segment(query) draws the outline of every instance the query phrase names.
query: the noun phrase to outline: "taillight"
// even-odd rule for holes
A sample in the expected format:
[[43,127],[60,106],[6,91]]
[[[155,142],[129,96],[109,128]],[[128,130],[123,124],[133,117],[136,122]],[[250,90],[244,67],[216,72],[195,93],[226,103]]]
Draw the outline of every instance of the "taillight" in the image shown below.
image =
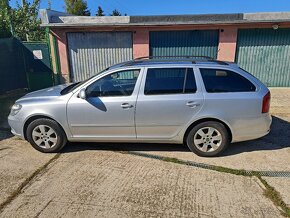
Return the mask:
[[262,112],[263,113],[268,113],[270,108],[270,104],[271,96],[270,91],[263,97]]

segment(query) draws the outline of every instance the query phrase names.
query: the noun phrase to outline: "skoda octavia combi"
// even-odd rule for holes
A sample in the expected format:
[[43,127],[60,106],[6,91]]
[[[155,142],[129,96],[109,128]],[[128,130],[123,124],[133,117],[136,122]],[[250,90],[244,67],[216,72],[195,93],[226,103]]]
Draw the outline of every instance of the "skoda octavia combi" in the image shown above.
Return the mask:
[[263,136],[270,132],[271,118],[269,113],[270,101],[270,93],[267,87],[256,78],[233,63],[222,62],[207,58],[153,58],[143,58],[114,65],[86,81],[57,86],[30,93],[16,101],[12,108],[8,118],[12,133],[29,141],[34,148],[42,152],[56,152],[61,150],[68,141],[75,142],[128,142],[167,143],[186,144],[190,150],[201,156],[215,156],[221,154],[230,143],[255,139]]

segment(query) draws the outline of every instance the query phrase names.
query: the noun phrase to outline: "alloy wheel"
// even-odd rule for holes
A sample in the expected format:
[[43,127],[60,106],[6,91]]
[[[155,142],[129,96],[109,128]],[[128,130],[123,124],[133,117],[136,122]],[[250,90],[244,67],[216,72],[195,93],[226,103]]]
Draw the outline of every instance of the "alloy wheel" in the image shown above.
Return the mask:
[[32,138],[33,140],[39,147],[47,149],[53,148],[57,143],[57,140],[58,138],[55,130],[50,127],[46,125],[39,125],[35,127],[32,132]]
[[222,136],[220,132],[215,128],[211,127],[203,127],[196,132],[194,136],[194,143],[197,148],[203,152],[211,152],[215,151],[219,148],[222,143]]

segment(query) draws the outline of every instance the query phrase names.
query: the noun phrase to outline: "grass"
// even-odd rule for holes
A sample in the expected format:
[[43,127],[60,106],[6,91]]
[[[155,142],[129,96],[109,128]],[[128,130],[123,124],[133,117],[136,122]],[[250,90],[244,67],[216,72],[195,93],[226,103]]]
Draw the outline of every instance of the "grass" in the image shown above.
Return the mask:
[[[254,175],[244,170],[234,169],[219,166],[215,166],[213,165],[205,169],[208,169],[224,173],[227,173],[237,175],[248,176],[252,176]],[[175,158],[163,157],[161,160],[168,162],[176,163],[178,164],[189,165],[187,161],[185,161]]]
[[187,164],[185,162],[176,158],[164,157],[160,160],[162,160],[168,162],[170,162],[180,164]]
[[279,192],[275,190],[275,188],[269,185],[266,180],[264,180],[261,176],[257,176],[258,178],[262,183],[265,187],[266,189],[264,191],[264,195],[268,198],[278,207],[282,209],[282,215],[286,217],[290,217],[290,209],[283,200]]

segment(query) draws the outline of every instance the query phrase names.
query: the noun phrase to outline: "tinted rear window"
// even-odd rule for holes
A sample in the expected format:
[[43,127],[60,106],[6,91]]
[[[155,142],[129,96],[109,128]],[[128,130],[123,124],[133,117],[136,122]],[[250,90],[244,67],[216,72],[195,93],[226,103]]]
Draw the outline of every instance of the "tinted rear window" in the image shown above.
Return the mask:
[[254,84],[244,77],[237,73],[228,70],[214,69],[204,69],[200,69],[200,70],[204,83],[207,92],[211,93],[222,92],[252,92],[256,90],[256,88]]
[[146,78],[144,94],[147,95],[154,95],[171,94],[194,93],[196,92],[196,84],[193,69],[191,68],[152,68],[148,69]]

